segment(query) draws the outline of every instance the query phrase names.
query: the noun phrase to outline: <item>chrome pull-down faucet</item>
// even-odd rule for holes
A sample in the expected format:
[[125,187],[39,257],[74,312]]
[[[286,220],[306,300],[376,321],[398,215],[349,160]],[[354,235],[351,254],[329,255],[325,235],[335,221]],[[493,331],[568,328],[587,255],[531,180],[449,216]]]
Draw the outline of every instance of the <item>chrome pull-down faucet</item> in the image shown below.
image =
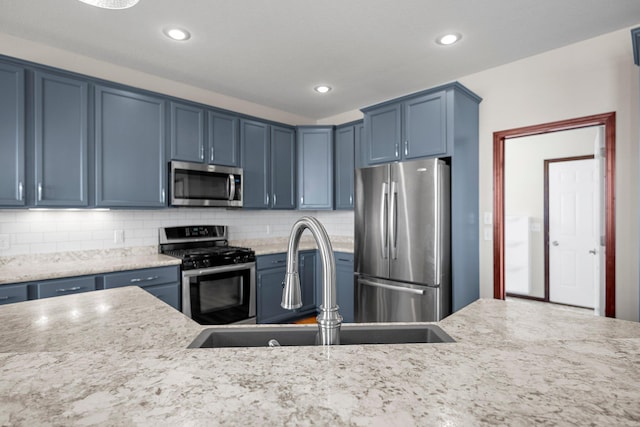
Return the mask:
[[309,229],[313,236],[319,249],[322,265],[322,304],[320,308],[320,312],[316,318],[319,329],[320,344],[325,345],[340,344],[339,335],[342,318],[338,312],[338,306],[336,300],[336,275],[334,253],[326,230],[316,218],[307,216],[301,218],[293,225],[290,235],[288,245],[286,269],[281,307],[285,309],[292,310],[302,306],[300,283],[297,264],[298,260],[298,249],[301,236],[305,229]]

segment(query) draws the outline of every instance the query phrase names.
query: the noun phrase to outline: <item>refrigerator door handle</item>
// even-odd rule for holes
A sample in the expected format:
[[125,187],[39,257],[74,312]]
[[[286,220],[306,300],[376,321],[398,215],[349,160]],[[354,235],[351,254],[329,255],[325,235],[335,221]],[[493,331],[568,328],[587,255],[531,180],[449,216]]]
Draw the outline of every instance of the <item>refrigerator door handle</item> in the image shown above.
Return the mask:
[[383,259],[388,259],[388,240],[387,236],[388,218],[388,186],[386,182],[383,182],[381,187],[380,226],[380,232],[381,254]]
[[391,183],[391,194],[390,213],[389,215],[391,222],[389,230],[390,235],[391,259],[397,259],[397,184],[394,180]]
[[382,283],[375,282],[364,279],[359,279],[359,282],[365,285],[382,288],[391,290],[399,292],[403,292],[408,293],[419,295],[424,295],[425,291],[420,289],[400,287],[401,286],[395,286]]

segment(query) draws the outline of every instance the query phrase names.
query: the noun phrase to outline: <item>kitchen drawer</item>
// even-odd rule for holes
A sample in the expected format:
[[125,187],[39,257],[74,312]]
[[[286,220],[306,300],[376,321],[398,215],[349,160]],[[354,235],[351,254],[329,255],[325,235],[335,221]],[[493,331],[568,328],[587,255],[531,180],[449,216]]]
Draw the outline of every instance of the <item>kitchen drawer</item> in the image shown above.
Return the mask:
[[355,256],[351,253],[339,252],[334,252],[335,259],[336,265],[340,265],[349,266],[353,267],[354,257]]
[[148,286],[144,287],[143,289],[173,307],[177,310],[180,310],[180,283],[173,283],[171,284],[164,284],[160,285]]
[[261,255],[256,258],[256,267],[258,270],[272,268],[282,267],[286,266],[286,253],[279,253],[275,254]]
[[36,297],[39,299],[72,294],[92,291],[96,290],[96,285],[95,276],[83,276],[81,277],[71,278],[51,280],[44,282],[40,282],[36,284]]
[[162,267],[127,271],[118,273],[111,273],[103,276],[104,284],[105,289],[127,286],[139,286],[145,288],[149,286],[164,284],[173,284],[179,282],[179,266],[169,266],[167,267]]
[[11,285],[4,285],[0,286],[0,305],[13,303],[25,301],[28,299],[28,285],[25,283],[21,284]]

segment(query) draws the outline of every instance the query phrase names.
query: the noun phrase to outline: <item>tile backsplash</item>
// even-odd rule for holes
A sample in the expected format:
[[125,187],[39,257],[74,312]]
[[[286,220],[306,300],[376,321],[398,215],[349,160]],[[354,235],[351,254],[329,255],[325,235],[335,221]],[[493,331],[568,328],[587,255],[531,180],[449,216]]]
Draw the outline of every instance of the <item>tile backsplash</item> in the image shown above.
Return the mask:
[[317,217],[323,224],[331,236],[353,236],[354,216],[352,211],[270,211],[233,210],[205,208],[176,208],[160,210],[119,210],[105,211],[83,210],[78,211],[56,210],[0,210],[0,256],[73,251],[93,249],[104,249],[158,245],[158,228],[177,225],[227,225],[229,229],[229,240],[239,240],[288,236],[293,223],[302,216],[309,215]]

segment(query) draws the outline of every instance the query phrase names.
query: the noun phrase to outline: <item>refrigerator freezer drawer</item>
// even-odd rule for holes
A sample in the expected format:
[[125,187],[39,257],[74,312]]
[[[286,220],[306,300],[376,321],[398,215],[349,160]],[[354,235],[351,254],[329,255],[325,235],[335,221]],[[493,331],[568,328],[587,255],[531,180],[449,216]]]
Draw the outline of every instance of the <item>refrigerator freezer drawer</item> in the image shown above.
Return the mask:
[[441,291],[440,287],[423,286],[396,282],[363,276],[355,276],[355,322],[423,322],[440,321],[447,313],[443,309]]

